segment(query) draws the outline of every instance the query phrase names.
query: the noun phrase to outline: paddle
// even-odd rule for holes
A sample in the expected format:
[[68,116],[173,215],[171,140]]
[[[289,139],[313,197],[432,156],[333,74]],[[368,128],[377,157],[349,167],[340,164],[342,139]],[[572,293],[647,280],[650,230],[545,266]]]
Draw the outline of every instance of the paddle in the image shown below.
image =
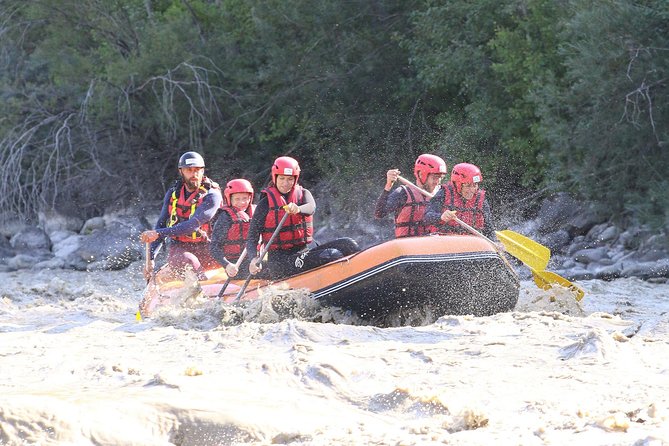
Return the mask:
[[[151,266],[151,261],[150,248],[151,244],[152,243],[149,242],[145,243],[145,263],[144,267],[145,271],[149,270]],[[140,310],[138,309],[135,316],[136,320],[140,322],[142,321],[142,318]],[[148,285],[151,279],[151,278],[156,274],[152,271],[151,275],[146,279]]]
[[504,262],[507,267],[513,274],[517,278],[519,278],[517,274],[502,251],[497,247],[496,243],[483,234],[478,231],[474,228],[456,217],[454,217],[454,220],[468,231],[473,234],[478,236],[488,241],[499,256]]
[[434,194],[431,193],[418,186],[409,180],[401,176],[398,176],[398,180],[404,184],[408,186],[413,188],[425,196],[429,198],[433,198]]
[[550,256],[550,250],[546,247],[516,232],[509,230],[502,230],[495,233],[497,237],[504,246],[507,252],[529,267],[534,270],[544,270],[547,266]]
[[[231,280],[232,279],[229,275],[217,295],[217,298],[221,298],[224,294],[224,293],[228,286]],[[239,267],[242,262],[248,253],[245,247],[235,265],[238,270],[240,268]]]
[[[152,270],[151,267],[151,254],[150,250],[151,242],[147,242],[145,245],[145,270],[151,269],[150,276],[146,279],[147,283],[147,288],[153,280],[155,285],[156,273],[155,264]],[[142,317],[141,312],[142,311],[138,310],[135,316],[136,320],[142,322]],[[162,248],[163,244],[160,244],[156,249],[154,253],[154,258],[156,257]],[[140,302],[140,309],[141,307],[143,302]]]
[[[520,260],[529,267],[533,274],[533,278],[536,285],[541,289],[546,290],[550,288],[554,285],[558,285],[570,289],[575,295],[576,300],[579,301],[584,297],[584,291],[579,287],[556,273],[544,270],[547,265],[550,254],[550,250],[542,245],[528,238],[509,230],[495,232],[498,237],[502,234],[500,240],[509,253]],[[473,228],[455,217],[456,222],[467,229],[467,230],[483,237],[490,241],[495,249],[505,261],[506,265],[510,267],[509,263],[496,247],[494,243]],[[432,198],[434,195],[424,190],[403,177],[399,176],[398,179],[403,183],[414,188],[426,196]],[[507,248],[507,243],[511,248]]]
[[[276,228],[267,242],[263,247],[258,257],[261,261],[267,253],[271,245],[281,229],[287,218],[289,214],[287,210],[279,222]],[[249,274],[244,283],[240,289],[236,297],[234,302],[238,301],[244,293],[250,281],[254,274],[250,273]],[[286,209],[285,205],[283,209]]]
[[540,288],[544,290],[547,290],[553,287],[553,285],[558,285],[568,289],[575,294],[575,298],[577,301],[581,301],[585,294],[584,290],[558,274],[548,271],[538,271],[532,270],[535,284]]

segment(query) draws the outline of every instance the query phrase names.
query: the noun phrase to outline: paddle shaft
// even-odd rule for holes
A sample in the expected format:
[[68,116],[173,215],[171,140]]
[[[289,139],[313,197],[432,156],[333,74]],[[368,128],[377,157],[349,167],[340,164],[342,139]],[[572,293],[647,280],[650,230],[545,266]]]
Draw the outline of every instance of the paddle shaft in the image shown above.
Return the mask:
[[434,194],[431,193],[418,186],[409,180],[401,176],[398,176],[398,180],[404,184],[415,189],[425,196],[429,198],[433,198]]
[[[286,211],[281,219],[278,224],[276,228],[267,242],[263,247],[258,257],[261,261],[266,254],[274,240],[278,234],[281,229],[287,218],[290,214]],[[250,273],[239,291],[235,299],[235,303],[239,300],[244,293],[250,281],[254,274]]]
[[[218,294],[217,297],[218,298],[222,297],[225,291],[231,280],[231,276],[228,276],[226,280]],[[238,269],[241,264],[245,258],[247,254],[247,250],[245,247],[235,265]]]

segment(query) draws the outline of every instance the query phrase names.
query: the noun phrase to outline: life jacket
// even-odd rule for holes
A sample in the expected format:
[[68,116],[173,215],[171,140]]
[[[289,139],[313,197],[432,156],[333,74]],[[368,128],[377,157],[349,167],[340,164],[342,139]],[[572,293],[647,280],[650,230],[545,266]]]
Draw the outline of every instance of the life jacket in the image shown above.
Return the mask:
[[424,223],[423,218],[429,199],[422,194],[415,191],[410,187],[404,186],[400,186],[406,193],[406,202],[397,212],[395,218],[395,236],[398,238],[402,237],[419,236],[433,232],[431,226]]
[[249,212],[239,210],[231,206],[226,206],[221,209],[230,216],[232,223],[223,242],[223,251],[224,255],[228,260],[233,262],[238,259],[243,251],[248,234],[250,223],[255,205],[251,205],[247,208]]
[[[201,185],[196,191],[190,192],[187,191],[182,181],[178,181],[172,189],[168,210],[169,218],[167,222],[167,227],[171,227],[189,219],[194,214],[196,209],[200,205],[210,189],[220,189],[219,185],[208,178],[204,177]],[[188,243],[201,243],[210,241],[211,229],[214,222],[207,222],[199,227],[198,229],[188,236],[177,236],[171,237],[175,240]]]
[[[477,229],[483,229],[485,223],[483,211],[483,206],[485,198],[485,190],[479,189],[473,197],[465,202],[461,194],[456,192],[452,183],[449,183],[444,189],[445,194],[444,199],[443,209],[453,210],[457,212],[458,218],[467,224]],[[467,230],[456,222],[452,220],[440,226],[440,230],[452,233],[467,233]]]
[[[289,215],[272,243],[269,247],[269,251],[276,250],[288,250],[297,247],[305,246],[313,240],[313,217],[310,215],[303,215],[299,213]],[[267,243],[285,213],[282,207],[290,203],[294,203],[298,205],[304,204],[304,194],[301,186],[295,185],[291,191],[287,201],[274,185],[262,190],[267,196],[269,209],[261,235],[263,243]]]

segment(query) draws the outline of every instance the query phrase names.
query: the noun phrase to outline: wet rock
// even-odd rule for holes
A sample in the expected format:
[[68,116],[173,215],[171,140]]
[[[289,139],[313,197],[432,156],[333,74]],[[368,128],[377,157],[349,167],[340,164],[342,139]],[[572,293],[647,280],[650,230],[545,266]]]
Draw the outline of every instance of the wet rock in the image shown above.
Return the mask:
[[606,266],[595,266],[593,269],[594,277],[600,279],[607,280],[611,280],[622,276],[622,271],[623,267],[621,262],[619,262]]
[[552,252],[561,252],[567,247],[568,247],[571,240],[569,233],[567,230],[562,229],[548,234],[541,238],[541,243],[548,247]]
[[78,250],[81,246],[81,244],[85,237],[77,234],[74,234],[61,241],[55,244],[52,249],[56,257],[62,258],[66,258]]
[[605,221],[607,218],[606,210],[602,207],[591,203],[583,206],[582,212],[580,212],[571,219],[566,228],[572,236],[578,236],[585,235],[594,226]]
[[53,257],[53,258],[46,260],[41,261],[32,266],[35,269],[61,269],[66,267],[66,263],[64,259],[57,257]]
[[105,226],[105,219],[102,217],[93,217],[85,222],[83,226],[80,231],[80,234],[84,235],[88,235],[92,234],[96,230],[103,229]]
[[[76,269],[81,269],[83,265],[85,269],[97,268],[108,269],[121,269],[126,267],[131,263],[142,258],[143,251],[139,241],[139,231],[133,227],[120,224],[116,224],[96,230],[90,236],[82,238],[80,247],[67,257],[70,265]],[[95,266],[88,265],[97,262],[104,262]]]
[[599,235],[597,240],[603,242],[607,243],[612,242],[616,240],[620,234],[620,229],[612,225],[605,228]]
[[85,222],[80,218],[75,216],[68,216],[54,210],[49,210],[47,211],[42,211],[38,213],[38,218],[39,226],[44,229],[45,232],[50,235],[54,232],[59,231],[64,231],[79,232]]
[[583,264],[596,263],[600,262],[604,259],[608,259],[608,249],[604,247],[595,248],[583,249],[578,251],[573,254],[574,259],[578,262],[585,263]]
[[579,214],[583,212],[583,205],[568,194],[564,193],[558,193],[544,201],[536,217],[539,232],[545,234],[551,233],[569,226],[569,222],[575,219]]
[[624,277],[637,277],[645,279],[660,277],[669,277],[669,259],[665,258],[654,262],[631,262],[623,263],[623,268],[621,274]]
[[12,247],[10,243],[8,238],[0,235],[0,261],[4,261],[9,258],[14,257],[16,254],[15,250]]
[[17,233],[11,237],[10,242],[11,247],[18,251],[22,251],[22,252],[42,249],[47,250],[51,250],[51,242],[49,237],[44,230],[36,227],[24,227]]
[[35,255],[22,253],[15,256],[7,260],[6,265],[11,270],[30,269],[35,265],[49,257],[44,251],[41,255]]

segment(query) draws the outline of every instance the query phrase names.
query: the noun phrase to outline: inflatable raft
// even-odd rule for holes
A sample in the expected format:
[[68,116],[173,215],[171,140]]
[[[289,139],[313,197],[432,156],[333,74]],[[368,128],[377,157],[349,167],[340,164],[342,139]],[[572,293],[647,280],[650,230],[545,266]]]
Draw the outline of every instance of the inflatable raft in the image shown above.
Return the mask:
[[[221,298],[226,302],[246,301],[260,298],[270,287],[286,290],[306,289],[322,306],[333,306],[353,311],[363,319],[379,318],[398,310],[427,306],[437,315],[466,315],[484,316],[512,310],[516,305],[519,294],[519,282],[516,274],[490,243],[481,237],[466,235],[431,235],[432,236],[395,239],[368,248],[362,251],[300,274],[272,283],[265,280],[251,280],[243,295],[238,295],[244,280],[232,280]],[[184,288],[184,281],[148,285],[140,310],[143,316],[148,316],[157,307],[179,299],[175,298]],[[198,283],[203,294],[212,298],[217,297],[226,278],[224,269],[208,272],[209,279]]]

